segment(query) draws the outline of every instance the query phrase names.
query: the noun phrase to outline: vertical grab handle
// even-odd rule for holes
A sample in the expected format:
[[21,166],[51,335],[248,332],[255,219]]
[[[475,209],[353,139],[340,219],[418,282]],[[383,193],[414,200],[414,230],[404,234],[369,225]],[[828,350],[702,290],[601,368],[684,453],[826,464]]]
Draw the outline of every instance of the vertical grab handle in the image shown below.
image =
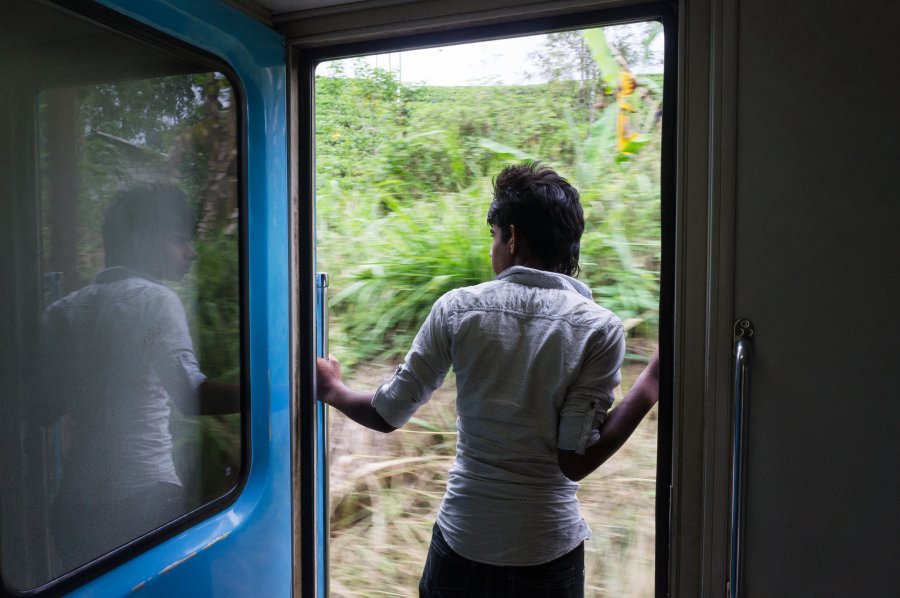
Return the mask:
[[744,525],[744,498],[746,447],[746,418],[749,381],[749,363],[752,353],[752,345],[750,340],[754,333],[752,322],[746,319],[739,319],[734,326],[734,417],[732,471],[731,534],[731,557],[728,593],[729,598],[740,598],[742,590]]
[[[327,405],[316,400],[315,417],[315,478],[316,482],[315,501],[316,552],[316,595],[320,598],[325,598],[329,595],[328,586],[328,564],[329,558],[328,549],[330,530],[329,519],[330,515],[329,494],[328,449],[328,426]],[[318,357],[328,358],[328,314],[327,299],[328,277],[327,273],[321,272],[315,275],[316,301],[315,319],[316,323],[316,353]]]

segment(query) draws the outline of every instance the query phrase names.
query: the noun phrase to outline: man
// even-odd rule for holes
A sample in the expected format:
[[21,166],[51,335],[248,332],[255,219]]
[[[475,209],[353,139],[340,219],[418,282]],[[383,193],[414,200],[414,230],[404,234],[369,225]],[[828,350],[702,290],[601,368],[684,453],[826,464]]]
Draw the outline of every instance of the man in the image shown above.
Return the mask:
[[583,542],[591,532],[581,517],[575,492],[577,481],[597,468],[624,443],[658,398],[658,355],[654,357],[622,404],[608,415],[624,354],[624,330],[618,318],[592,301],[590,290],[576,278],[584,220],[577,190],[555,172],[535,162],[505,168],[494,181],[494,197],[486,217],[493,237],[491,260],[496,280],[448,292],[436,302],[405,359],[392,378],[372,394],[350,390],[341,381],[339,364],[333,359],[317,361],[318,397],[364,426],[387,433],[405,424],[440,384],[451,366],[457,375],[458,443],[420,586],[420,595],[521,596],[540,591],[542,596],[583,595],[584,577]]

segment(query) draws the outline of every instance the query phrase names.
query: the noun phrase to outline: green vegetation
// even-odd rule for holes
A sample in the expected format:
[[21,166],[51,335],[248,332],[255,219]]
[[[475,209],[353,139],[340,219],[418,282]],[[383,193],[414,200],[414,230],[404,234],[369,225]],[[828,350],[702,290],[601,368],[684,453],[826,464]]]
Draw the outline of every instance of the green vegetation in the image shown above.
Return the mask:
[[558,169],[580,189],[586,213],[586,231],[583,238],[581,278],[591,286],[598,301],[631,323],[656,322],[659,254],[659,113],[661,86],[658,78],[639,79],[629,120],[635,131],[623,150],[618,150],[616,126],[621,107],[613,95],[602,96],[606,108],[596,111],[597,99],[589,105],[578,81],[556,81],[539,85],[443,88],[402,86],[391,73],[359,65],[354,78],[320,76],[317,80],[317,192],[319,269],[331,273],[332,351],[351,362],[374,357],[389,358],[404,352],[435,299],[454,287],[489,280],[489,237],[485,216],[490,200],[490,178],[506,163],[536,158]]
[[[489,258],[490,239],[485,217],[491,198],[491,179],[505,164],[537,158],[558,170],[580,190],[586,218],[579,277],[591,287],[598,302],[618,313],[632,332],[622,391],[626,391],[654,344],[659,290],[660,130],[661,76],[637,77],[633,92],[625,93],[620,83],[627,72],[624,56],[637,56],[638,49],[617,48],[597,31],[585,36],[573,31],[549,37],[547,55],[556,54],[545,66],[550,82],[516,86],[431,87],[402,85],[392,73],[356,63],[352,78],[340,68],[317,78],[317,269],[330,272],[330,349],[342,362],[353,386],[370,389],[380,384],[403,355],[435,300],[448,289],[492,279]],[[334,411],[330,434],[332,511],[331,593],[342,596],[415,596],[448,466],[456,448],[453,376],[407,427],[387,436],[360,429]],[[656,416],[652,414],[621,453],[583,483],[579,495],[595,537],[587,545],[587,596],[646,596],[653,592]],[[659,32],[651,25],[644,39]]]

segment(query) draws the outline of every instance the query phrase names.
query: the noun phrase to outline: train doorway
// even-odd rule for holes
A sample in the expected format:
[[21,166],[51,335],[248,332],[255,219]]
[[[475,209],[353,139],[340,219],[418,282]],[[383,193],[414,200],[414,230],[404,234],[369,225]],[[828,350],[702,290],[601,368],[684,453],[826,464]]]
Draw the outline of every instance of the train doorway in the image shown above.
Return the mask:
[[[665,185],[663,24],[654,20],[613,26],[566,29],[529,36],[410,50],[335,53],[310,57],[311,189],[315,198],[315,272],[327,272],[327,350],[341,361],[349,385],[376,389],[397,367],[435,300],[450,289],[491,279],[489,231],[485,218],[493,176],[506,164],[537,159],[558,170],[580,190],[585,217],[580,279],[592,289],[596,301],[617,313],[627,328],[628,347],[618,399],[624,395],[660,341],[660,326],[667,327],[664,273]],[[327,476],[328,497],[318,496],[318,533],[330,537],[315,548],[328,566],[317,565],[318,589],[345,596],[415,595],[434,521],[456,445],[455,383],[452,371],[440,392],[402,429],[388,436],[365,430],[329,409],[327,431],[319,430],[319,476]],[[667,443],[669,423],[659,434],[660,415],[655,408],[620,454],[583,483],[578,496],[594,537],[586,545],[587,595],[647,596],[659,583],[658,447]]]

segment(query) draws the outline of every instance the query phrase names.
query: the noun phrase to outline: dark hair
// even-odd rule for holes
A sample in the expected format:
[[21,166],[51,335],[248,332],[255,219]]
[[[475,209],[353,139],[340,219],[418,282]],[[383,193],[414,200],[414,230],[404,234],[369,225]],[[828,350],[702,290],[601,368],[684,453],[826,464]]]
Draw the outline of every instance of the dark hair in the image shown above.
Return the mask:
[[526,162],[504,168],[493,181],[493,199],[487,214],[487,223],[501,229],[502,240],[507,241],[510,235],[509,225],[515,225],[516,231],[527,239],[530,248],[549,270],[573,276],[579,272],[580,239],[584,230],[584,217],[577,190],[552,169],[538,162]]
[[102,231],[107,267],[124,266],[138,268],[155,258],[161,241],[173,235],[182,235],[192,239],[196,231],[196,220],[185,195],[177,186],[169,184],[142,184],[117,193],[114,200],[105,211]]

